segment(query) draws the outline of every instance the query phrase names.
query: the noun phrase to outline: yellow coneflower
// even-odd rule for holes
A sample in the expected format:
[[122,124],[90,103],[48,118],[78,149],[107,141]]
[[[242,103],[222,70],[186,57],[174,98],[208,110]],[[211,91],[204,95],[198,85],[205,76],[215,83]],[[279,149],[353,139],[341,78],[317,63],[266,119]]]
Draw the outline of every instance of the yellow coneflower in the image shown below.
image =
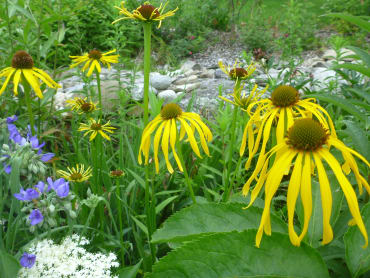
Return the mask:
[[87,75],[87,76],[91,76],[91,75],[96,68],[99,73],[101,72],[101,67],[100,63],[105,66],[107,66],[109,70],[111,68],[110,63],[118,63],[118,59],[119,55],[108,55],[117,51],[114,49],[105,53],[102,53],[98,50],[95,49],[81,56],[69,56],[72,60],[72,65],[70,65],[70,68],[73,68],[77,66],[82,63],[86,62],[82,69],[83,73],[88,67],[89,69]]
[[70,106],[72,111],[74,110],[80,114],[86,113],[87,114],[95,111],[96,109],[97,111],[96,103],[94,103],[91,101],[87,101],[87,97],[84,98],[76,97],[74,99],[66,100],[67,106]]
[[[250,168],[250,164],[253,157],[258,151],[261,139],[263,137],[261,149],[257,164],[261,163],[261,160],[265,152],[267,142],[271,136],[271,128],[274,122],[277,122],[276,131],[276,139],[278,144],[282,142],[284,138],[285,132],[293,123],[295,117],[298,115],[305,117],[312,115],[319,120],[319,121],[326,129],[330,129],[332,136],[336,137],[336,133],[331,118],[324,108],[315,103],[315,99],[311,98],[302,100],[300,99],[298,91],[293,87],[285,85],[280,85],[272,93],[270,99],[265,99],[259,100],[250,104],[247,110],[251,117],[246,126],[243,133],[242,144],[240,148],[240,155],[243,156],[248,140],[249,156],[246,165],[246,169]],[[257,127],[258,129],[256,140],[254,140],[255,128]]]
[[121,3],[121,7],[114,6],[119,10],[119,14],[124,15],[124,17],[118,19],[113,22],[112,25],[121,20],[130,19],[131,19],[148,22],[157,21],[159,21],[158,28],[162,27],[161,26],[162,20],[168,17],[173,16],[178,9],[178,7],[174,10],[163,13],[166,6],[167,6],[168,2],[166,2],[163,6],[162,2],[159,8],[157,8],[152,5],[148,1],[143,4],[132,12],[128,11],[127,8],[124,7],[125,3],[123,0]]
[[71,167],[73,168],[67,167],[68,173],[67,171],[59,170],[57,172],[61,177],[69,181],[74,182],[82,182],[86,181],[92,176],[91,171],[92,173],[92,168],[89,166],[85,171],[85,166],[82,164],[76,164],[76,167]]
[[12,59],[12,65],[0,71],[0,77],[6,77],[5,81],[2,86],[0,90],[0,95],[3,93],[9,82],[13,76],[13,87],[14,95],[17,96],[18,94],[18,86],[22,79],[29,83],[38,97],[41,99],[44,97],[40,88],[40,84],[39,80],[43,81],[45,84],[51,88],[57,88],[62,87],[54,81],[52,79],[47,73],[40,69],[34,67],[34,63],[32,58],[27,52],[23,51],[17,51],[14,55]]
[[[175,159],[180,170],[183,172],[183,168],[180,160],[176,152],[175,145],[177,140],[182,140],[186,133],[191,147],[197,156],[201,157],[197,143],[194,136],[194,130],[196,129],[199,134],[201,145],[205,153],[209,156],[209,150],[207,144],[207,140],[209,143],[212,139],[212,135],[209,129],[202,121],[198,114],[190,112],[183,112],[180,106],[174,103],[169,103],[162,108],[161,113],[148,123],[143,132],[139,152],[138,160],[141,165],[142,163],[142,158],[141,153],[143,153],[145,160],[145,164],[148,164],[149,158],[149,151],[151,143],[151,135],[156,130],[154,138],[154,159],[157,174],[159,171],[158,150],[160,141],[162,136],[161,146],[164,155],[168,171],[172,174],[174,170],[168,158],[168,149],[170,144]],[[177,126],[178,122],[180,125],[180,133],[178,136]]]
[[248,106],[253,102],[258,101],[260,100],[262,95],[265,93],[268,88],[268,84],[263,90],[257,91],[258,86],[257,83],[247,97],[245,90],[242,95],[241,91],[243,90],[243,85],[241,85],[238,89],[236,85],[234,88],[233,94],[229,94],[233,97],[233,100],[230,100],[222,96],[219,96],[221,99],[232,104],[236,106],[239,106],[243,111],[247,111]]
[[[361,192],[363,184],[370,195],[370,188],[365,178],[360,175],[355,159],[352,155],[357,157],[370,166],[364,157],[346,146],[339,140],[335,137],[331,136],[325,128],[318,122],[310,118],[297,119],[288,131],[287,138],[264,155],[261,164],[256,168],[247,182],[247,187],[256,179],[257,183],[251,194],[251,198],[249,206],[253,203],[265,184],[265,205],[260,224],[256,237],[256,245],[259,246],[264,232],[269,235],[271,234],[270,216],[270,207],[272,199],[277,190],[284,175],[290,169],[292,162],[294,165],[288,187],[287,198],[288,220],[289,237],[293,245],[299,246],[307,232],[312,212],[311,174],[313,174],[313,170],[317,169],[321,195],[323,219],[323,235],[322,244],[328,244],[333,238],[333,232],[330,224],[330,220],[332,205],[332,196],[329,181],[324,167],[322,161],[325,161],[333,171],[347,200],[348,206],[353,217],[351,222],[357,225],[365,240],[364,249],[368,244],[368,236],[363,222],[361,216],[355,191],[350,183],[344,174],[338,161],[330,152],[328,146],[336,147],[340,152],[355,176]],[[302,232],[299,236],[295,232],[293,223],[295,206],[300,191],[301,198],[304,210],[304,220]],[[279,151],[281,155],[279,158],[275,159],[270,169],[268,169],[270,158]]]
[[79,128],[78,131],[85,131],[84,136],[88,135],[90,133],[89,141],[91,141],[99,134],[104,138],[110,141],[110,137],[104,132],[113,133],[114,128],[115,130],[116,128],[110,125],[110,121],[109,121],[105,124],[104,125],[100,124],[100,119],[97,121],[91,118],[89,120],[89,124],[87,124],[81,123]]
[[246,68],[248,69],[241,68],[240,65],[237,60],[236,60],[233,66],[232,67],[224,65],[222,61],[219,61],[218,63],[221,70],[232,79],[235,80],[239,80],[239,81],[247,79],[248,77],[252,75],[256,68],[252,62],[250,65]]

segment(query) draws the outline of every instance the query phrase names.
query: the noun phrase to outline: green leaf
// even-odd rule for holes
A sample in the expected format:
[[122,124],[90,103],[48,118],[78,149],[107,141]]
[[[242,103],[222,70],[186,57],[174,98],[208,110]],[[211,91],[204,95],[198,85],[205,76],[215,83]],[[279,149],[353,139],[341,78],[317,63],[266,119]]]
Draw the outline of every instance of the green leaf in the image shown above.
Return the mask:
[[[363,237],[359,230],[357,226],[354,226],[349,228],[348,232],[345,234],[344,239],[346,251],[346,261],[351,273],[354,278],[358,277],[362,274],[369,273],[370,269],[370,248],[363,249],[361,245],[363,245],[364,241]],[[362,211],[362,215],[367,232],[370,231],[370,204],[367,204]]]
[[360,73],[367,76],[368,77],[370,77],[370,68],[362,65],[356,64],[346,63],[341,64],[333,65],[331,68],[335,70],[336,69],[347,69],[359,72]]
[[360,48],[353,46],[347,46],[347,48],[355,52],[365,64],[369,67],[370,67],[370,54],[366,51]]
[[369,92],[365,91],[355,88],[349,88],[348,91],[349,91],[364,99],[369,103],[370,103],[370,96]]
[[139,270],[142,263],[142,259],[135,265],[123,268],[118,271],[119,278],[135,278]]
[[316,98],[325,102],[331,103],[342,108],[344,110],[351,114],[359,119],[359,120],[364,121],[364,115],[360,113],[356,107],[348,103],[349,102],[344,99],[336,96],[330,95],[331,96],[317,94],[313,94],[309,96],[312,97]]
[[19,262],[12,256],[2,250],[0,250],[0,269],[1,277],[4,278],[12,278],[17,277],[18,272],[20,268]]
[[[245,205],[233,203],[225,204],[208,203],[206,204],[195,204],[176,213],[169,218],[164,224],[162,228],[158,230],[153,234],[152,241],[154,243],[169,242],[181,242],[193,239],[207,234],[219,232],[240,231],[248,229],[254,229],[258,228],[263,209],[252,207],[244,210]],[[286,224],[276,216],[271,215],[271,223],[273,231],[283,232],[287,232]]]
[[336,17],[340,18],[358,26],[364,30],[368,32],[370,32],[370,23],[362,19],[358,16],[348,15],[350,14],[338,13],[330,13],[332,14],[327,14],[322,16]]
[[273,232],[271,236],[264,236],[262,240],[260,248],[255,247],[256,230],[249,230],[241,232],[234,231],[226,233],[218,233],[200,238],[199,240],[192,241],[176,249],[163,258],[153,266],[153,272],[144,276],[147,278],[160,278],[164,277],[179,278],[193,277],[202,278],[257,277],[274,277],[328,278],[329,274],[324,262],[316,250],[303,243],[299,248],[292,245],[287,235]]
[[[322,238],[323,230],[323,223],[320,185],[318,181],[312,179],[312,214],[309,226],[308,231],[305,238],[307,239],[309,245],[315,248],[320,247]],[[344,194],[340,188],[335,176],[332,171],[327,171],[327,175],[329,180],[332,194],[332,211],[331,218],[330,222],[333,227],[339,215]],[[303,205],[299,201],[297,208],[297,213],[302,227],[303,227],[304,217]]]
[[170,203],[175,200],[178,196],[172,196],[168,198],[162,202],[158,205],[156,206],[155,210],[156,214],[158,214]]
[[342,122],[346,124],[348,137],[351,138],[355,149],[367,159],[369,159],[370,157],[370,144],[368,138],[368,132],[365,131],[363,127],[359,126],[359,124],[355,122],[345,120]]

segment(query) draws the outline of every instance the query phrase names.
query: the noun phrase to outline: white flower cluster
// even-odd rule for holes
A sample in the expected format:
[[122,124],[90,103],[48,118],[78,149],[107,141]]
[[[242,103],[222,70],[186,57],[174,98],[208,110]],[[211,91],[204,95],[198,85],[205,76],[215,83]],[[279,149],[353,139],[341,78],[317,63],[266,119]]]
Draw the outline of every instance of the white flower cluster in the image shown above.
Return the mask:
[[65,238],[60,245],[55,244],[52,240],[47,239],[37,242],[29,248],[28,253],[36,255],[36,264],[31,268],[22,268],[18,275],[19,278],[89,278],[93,277],[98,278],[105,278],[118,277],[111,275],[111,268],[119,266],[116,255],[112,253],[107,254],[97,253],[94,254],[86,251],[82,246],[90,243],[88,239],[75,234]]

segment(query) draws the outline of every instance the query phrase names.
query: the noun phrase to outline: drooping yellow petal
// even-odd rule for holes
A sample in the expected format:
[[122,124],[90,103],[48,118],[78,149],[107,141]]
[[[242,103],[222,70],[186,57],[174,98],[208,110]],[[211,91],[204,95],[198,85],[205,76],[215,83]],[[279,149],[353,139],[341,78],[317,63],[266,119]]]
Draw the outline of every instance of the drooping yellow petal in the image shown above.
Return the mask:
[[365,249],[368,245],[368,237],[366,229],[361,216],[356,195],[351,185],[343,173],[341,169],[340,165],[333,155],[326,149],[323,148],[317,152],[320,156],[323,159],[327,162],[333,171],[343,191],[347,201],[349,208],[354,220],[356,223],[365,240],[365,244],[363,246]]
[[7,77],[1,89],[0,90],[0,96],[3,93],[13,74],[16,70],[15,68],[11,68],[8,73]]
[[161,138],[163,127],[164,126],[166,122],[165,121],[161,123],[156,132],[154,138],[154,158],[156,170],[156,173],[159,173],[159,166],[158,155],[159,143]]
[[200,139],[201,145],[205,153],[209,156],[210,156],[209,150],[202,130],[199,126],[196,121],[191,118],[187,117],[183,117],[186,119],[191,123],[191,125],[195,127],[198,132]]
[[31,69],[22,69],[22,72],[26,79],[33,89],[37,96],[41,99],[43,98],[42,92],[41,92],[39,83],[37,79],[35,78]]
[[301,184],[302,168],[302,162],[303,154],[299,153],[295,162],[294,168],[291,176],[288,188],[287,197],[288,224],[289,236],[290,240],[294,246],[299,246],[300,244],[299,238],[294,229],[294,224],[293,224],[295,208]]
[[175,146],[177,137],[177,128],[176,121],[175,119],[171,119],[172,123],[171,125],[170,138],[170,142],[171,148],[173,152],[174,157],[176,161],[180,171],[183,172],[183,168],[181,164],[181,162],[177,154]]
[[13,80],[14,85],[13,92],[14,90],[14,95],[17,96],[18,94],[18,86],[19,84],[22,71],[19,68],[15,73]]
[[316,165],[318,172],[320,187],[321,199],[323,218],[323,237],[322,244],[326,244],[332,241],[333,237],[333,233],[332,228],[330,224],[330,220],[332,207],[332,196],[329,181],[327,177],[325,169],[321,161],[320,156],[313,152],[313,155]]
[[178,120],[179,120],[181,124],[184,128],[188,137],[190,144],[194,152],[197,156],[201,158],[200,152],[198,147],[192,130],[186,122],[186,121],[179,117]]
[[283,109],[279,109],[279,118],[276,130],[276,134],[277,144],[279,144],[284,140],[285,126],[285,120],[286,108],[281,108]]
[[304,210],[304,223],[302,231],[299,237],[299,243],[300,243],[306,234],[308,230],[310,220],[312,213],[312,200],[311,177],[311,160],[310,153],[306,152],[304,156],[304,162],[302,172],[301,189],[300,193],[303,206]]
[[168,171],[172,174],[174,171],[170,162],[169,163],[168,152],[169,138],[171,127],[171,121],[169,120],[167,120],[165,125],[161,144],[162,150],[164,154],[165,159]]

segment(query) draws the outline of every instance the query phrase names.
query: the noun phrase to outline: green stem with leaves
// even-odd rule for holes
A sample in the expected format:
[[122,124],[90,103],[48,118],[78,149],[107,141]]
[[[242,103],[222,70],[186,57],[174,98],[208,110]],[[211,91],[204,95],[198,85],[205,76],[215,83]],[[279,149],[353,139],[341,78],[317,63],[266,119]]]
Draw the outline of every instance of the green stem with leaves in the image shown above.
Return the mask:
[[178,142],[178,153],[181,164],[183,168],[183,172],[185,177],[185,181],[187,185],[191,198],[194,204],[196,204],[196,200],[195,196],[191,182],[191,180],[188,174],[185,162],[184,161],[182,151],[182,147],[180,142]]
[[96,71],[95,69],[97,84],[98,91],[99,105],[100,109],[99,110],[99,118],[101,121],[102,117],[102,111],[103,109],[102,104],[102,100],[101,83],[100,74],[97,69]]
[[[232,160],[235,142],[235,139],[236,125],[239,108],[238,106],[234,106],[232,122],[231,129],[230,144],[228,157],[227,172],[225,182],[225,189],[222,200],[225,202],[227,201],[230,189],[228,188],[231,186],[230,181],[230,175],[232,164]],[[234,91],[235,92],[240,89],[241,84],[241,80],[237,79],[235,86]]]

